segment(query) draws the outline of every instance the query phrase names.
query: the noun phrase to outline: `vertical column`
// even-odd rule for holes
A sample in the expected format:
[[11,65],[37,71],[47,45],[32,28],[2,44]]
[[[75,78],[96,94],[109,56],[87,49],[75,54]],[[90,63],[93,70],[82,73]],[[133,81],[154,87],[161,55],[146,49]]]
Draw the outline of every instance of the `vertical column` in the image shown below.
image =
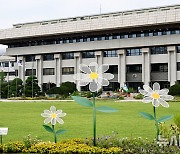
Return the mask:
[[168,48],[167,46],[168,56],[168,81],[170,82],[170,86],[174,85],[177,80],[177,60],[176,47],[174,46],[169,46]]
[[126,56],[125,51],[126,50],[122,49],[117,51],[118,57],[118,63],[119,61],[118,66],[118,82],[120,83],[120,87],[123,87],[126,81]]
[[19,56],[18,58],[20,62],[21,61],[22,62],[22,66],[18,66],[17,64],[18,70],[18,77],[22,79],[23,83],[25,83],[25,58],[23,56]]
[[95,54],[97,60],[97,64],[100,65],[104,64],[103,63],[103,58],[102,51],[96,51]]
[[61,77],[62,79],[62,67],[61,62],[62,62],[61,58],[61,54],[55,54],[54,56],[56,65],[55,70],[55,83],[57,87],[61,87],[60,86],[62,82]]
[[[75,66],[74,70],[75,72],[73,73],[77,74],[75,73],[80,73],[79,65],[81,64],[82,60],[80,52],[75,52],[77,53],[74,53],[75,62]],[[81,88],[77,81],[75,81],[76,85],[78,91],[81,91]]]
[[38,80],[38,85],[39,85],[42,91],[43,81],[43,63],[42,56],[40,55],[36,55],[35,59],[36,61],[36,68],[35,66],[36,72],[36,76]]
[[150,80],[150,74],[151,70],[150,67],[151,69],[150,64],[151,66],[150,57],[149,48],[142,48],[142,81],[145,85],[149,85],[150,83],[151,78]]

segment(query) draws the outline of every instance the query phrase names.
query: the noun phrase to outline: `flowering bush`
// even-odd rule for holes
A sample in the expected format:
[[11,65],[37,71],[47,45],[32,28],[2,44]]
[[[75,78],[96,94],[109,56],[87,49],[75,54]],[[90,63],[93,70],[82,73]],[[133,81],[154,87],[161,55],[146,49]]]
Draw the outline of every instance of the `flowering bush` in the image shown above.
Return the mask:
[[[176,146],[159,147],[155,141],[144,140],[140,138],[130,139],[127,138],[121,139],[116,138],[115,135],[112,138],[111,136],[105,137],[105,136],[101,139],[97,140],[97,147],[92,146],[93,143],[91,139],[88,144],[87,140],[77,139],[68,140],[56,143],[50,142],[39,142],[35,144],[32,144],[31,147],[27,148],[24,143],[19,141],[15,142],[10,142],[6,144],[0,145],[0,153],[47,153],[56,154],[81,153],[88,153],[86,154],[94,153],[101,154],[99,153],[120,154],[118,153],[127,154],[132,154],[136,153],[140,154],[159,153],[180,153],[180,148]],[[103,139],[107,140],[107,142],[103,144]],[[110,143],[112,142],[113,144]]]

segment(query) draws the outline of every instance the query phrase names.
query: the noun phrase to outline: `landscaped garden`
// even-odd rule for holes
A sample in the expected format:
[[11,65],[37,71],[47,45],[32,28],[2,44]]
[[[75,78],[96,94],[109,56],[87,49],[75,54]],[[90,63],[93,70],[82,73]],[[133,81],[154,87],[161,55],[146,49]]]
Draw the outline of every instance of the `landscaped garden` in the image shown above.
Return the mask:
[[[53,104],[57,109],[61,109],[68,114],[63,118],[65,124],[61,125],[56,125],[56,129],[64,129],[68,131],[57,137],[59,142],[65,140],[76,138],[86,139],[87,138],[92,138],[92,109],[85,107],[80,106],[74,102],[11,102],[0,102],[0,110],[1,108],[0,117],[1,117],[0,124],[1,127],[8,127],[9,131],[7,136],[3,136],[3,143],[7,143],[10,141],[22,141],[25,136],[31,135],[32,137],[36,137],[40,140],[45,141],[49,141],[53,142],[52,134],[46,132],[42,126],[43,124],[44,118],[40,116],[44,109],[49,109]],[[153,113],[152,106],[151,104],[145,104],[141,102],[117,102],[113,101],[96,101],[97,106],[110,106],[120,110],[117,112],[109,114],[105,113],[97,112],[97,137],[108,136],[112,136],[113,132],[118,133],[117,136],[120,139],[128,137],[130,139],[142,137],[145,141],[147,137],[149,141],[153,141],[155,139],[156,133],[153,121],[149,121],[145,119],[138,114],[141,110],[149,113]],[[171,114],[175,114],[179,113],[180,106],[180,102],[170,102],[170,107],[169,109],[162,107],[158,107],[158,117],[165,115]],[[167,127],[174,123],[173,119],[166,123]]]
[[[142,101],[137,102],[119,101],[134,91],[124,87],[114,92],[102,94],[101,86],[107,86],[114,75],[109,73],[103,73],[108,70],[109,66],[105,65],[100,66],[97,72],[97,63],[92,62],[89,66],[81,64],[80,68],[83,73],[74,75],[74,79],[82,86],[89,85],[89,92],[78,92],[74,83],[68,82],[63,83],[58,87],[54,87],[45,92],[41,92],[38,83],[37,78],[32,76],[27,79],[24,86],[21,79],[14,79],[10,84],[5,81],[3,75],[1,82],[1,88],[5,88],[1,93],[2,98],[7,98],[11,97],[12,101],[8,100],[0,102],[0,127],[8,127],[8,135],[3,136],[3,144],[0,145],[0,152],[47,153],[140,153],[180,153],[180,111],[180,104],[179,97],[174,97],[170,95],[180,95],[180,84],[176,84],[169,89],[160,89],[159,83],[154,83],[152,88],[147,85],[143,85],[143,89],[138,89],[139,94],[134,95],[134,99],[142,99]],[[20,100],[48,99],[44,102],[42,100],[36,101],[17,101]],[[53,97],[57,101],[46,101]],[[57,99],[68,99],[63,101]],[[0,133],[2,133],[2,128],[0,128]]]

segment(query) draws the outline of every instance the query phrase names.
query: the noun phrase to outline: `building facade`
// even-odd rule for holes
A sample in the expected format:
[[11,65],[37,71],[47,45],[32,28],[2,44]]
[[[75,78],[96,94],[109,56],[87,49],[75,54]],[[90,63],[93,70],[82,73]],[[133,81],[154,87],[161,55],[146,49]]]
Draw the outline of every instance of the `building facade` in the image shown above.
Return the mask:
[[[110,68],[108,71],[114,74],[115,78],[110,81],[110,85],[108,87],[104,87],[104,90],[114,90],[125,84],[136,89],[144,84],[151,84],[155,82],[160,82],[161,88],[168,87],[180,81],[180,5],[179,5],[150,8],[138,10],[134,10],[95,15],[53,20],[19,24],[13,25],[13,28],[2,30],[0,30],[0,43],[8,46],[6,54],[18,58],[22,64],[22,66],[18,66],[18,75],[23,81],[30,75],[36,75],[40,86],[45,89],[49,82],[58,86],[63,82],[69,81],[74,82],[73,75],[80,72],[79,67],[78,69],[80,63],[87,64],[94,61],[100,64],[109,64]],[[82,87],[83,91],[88,87]],[[77,85],[78,89],[81,88]]]

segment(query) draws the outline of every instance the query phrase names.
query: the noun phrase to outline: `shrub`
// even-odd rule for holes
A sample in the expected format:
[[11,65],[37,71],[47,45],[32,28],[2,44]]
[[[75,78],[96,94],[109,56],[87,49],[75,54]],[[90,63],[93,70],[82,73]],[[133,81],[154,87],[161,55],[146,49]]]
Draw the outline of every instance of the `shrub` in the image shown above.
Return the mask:
[[22,152],[25,147],[24,143],[21,142],[21,141],[18,141],[14,142],[10,142],[4,145],[3,146],[3,152],[10,153],[15,153]]
[[175,95],[180,95],[180,84],[178,83],[175,84],[169,88],[169,94],[174,96]]
[[134,91],[134,89],[133,88],[129,88],[128,91],[128,93],[133,93]]
[[50,89],[45,93],[50,94],[61,94],[60,89],[60,87],[54,87]]
[[144,96],[141,94],[139,94],[133,97],[136,99],[143,99]]
[[31,135],[27,135],[29,136],[25,136],[23,139],[24,144],[26,148],[30,148],[31,146],[40,142],[42,141],[40,140],[36,137],[33,138]]

